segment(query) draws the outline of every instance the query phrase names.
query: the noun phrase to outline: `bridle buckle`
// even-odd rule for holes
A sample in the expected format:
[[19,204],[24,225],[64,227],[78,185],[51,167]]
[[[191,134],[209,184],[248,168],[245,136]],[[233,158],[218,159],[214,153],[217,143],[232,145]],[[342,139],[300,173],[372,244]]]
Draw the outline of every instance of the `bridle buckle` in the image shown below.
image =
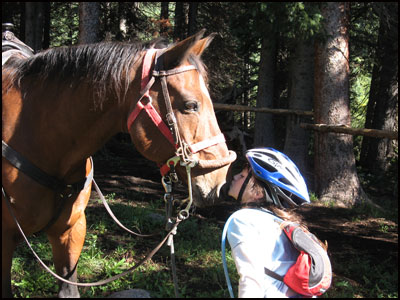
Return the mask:
[[171,127],[176,124],[177,124],[177,121],[174,113],[172,112],[166,114],[166,118],[167,124]]

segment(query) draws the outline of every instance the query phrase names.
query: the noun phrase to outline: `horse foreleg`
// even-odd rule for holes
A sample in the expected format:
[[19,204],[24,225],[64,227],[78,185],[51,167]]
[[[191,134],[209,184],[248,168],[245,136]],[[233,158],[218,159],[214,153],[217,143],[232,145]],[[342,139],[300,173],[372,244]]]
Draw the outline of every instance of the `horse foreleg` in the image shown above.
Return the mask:
[[[91,184],[79,193],[79,195],[75,200],[71,199],[71,202],[67,203],[61,215],[57,221],[47,232],[48,237],[52,246],[53,258],[57,274],[70,281],[77,282],[77,264],[84,243],[86,232],[86,219],[84,211],[90,198]],[[77,286],[59,281],[60,288],[58,296],[61,298],[76,297],[80,296]]]
[[[52,246],[53,258],[57,274],[70,281],[77,282],[77,265],[85,239],[86,229],[86,221],[85,214],[82,213],[73,226],[63,233],[52,232],[47,234]],[[60,281],[59,283],[60,287],[58,297],[63,298],[72,298],[70,297],[78,298],[80,295],[77,286],[65,283]]]

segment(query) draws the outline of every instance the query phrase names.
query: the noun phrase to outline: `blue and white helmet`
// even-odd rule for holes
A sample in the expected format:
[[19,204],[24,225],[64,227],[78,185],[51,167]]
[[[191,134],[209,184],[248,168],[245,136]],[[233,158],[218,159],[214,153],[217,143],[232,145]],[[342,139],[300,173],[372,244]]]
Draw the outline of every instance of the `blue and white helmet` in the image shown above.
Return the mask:
[[254,175],[256,178],[264,183],[268,190],[266,191],[267,201],[273,203],[278,206],[285,207],[291,207],[301,205],[306,203],[310,203],[307,187],[304,179],[295,164],[284,154],[272,148],[255,148],[246,152],[246,157],[249,162]]

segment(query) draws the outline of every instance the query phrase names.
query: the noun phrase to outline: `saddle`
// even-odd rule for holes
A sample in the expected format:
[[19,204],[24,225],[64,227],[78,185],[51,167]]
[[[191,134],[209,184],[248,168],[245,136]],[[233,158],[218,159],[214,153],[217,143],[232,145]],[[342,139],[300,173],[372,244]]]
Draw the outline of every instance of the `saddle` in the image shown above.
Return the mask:
[[34,50],[25,44],[16,37],[13,32],[9,31],[12,29],[13,25],[9,23],[4,23],[6,24],[2,24],[2,66],[7,62],[9,58],[16,54],[20,54],[26,58],[28,58],[34,55]]

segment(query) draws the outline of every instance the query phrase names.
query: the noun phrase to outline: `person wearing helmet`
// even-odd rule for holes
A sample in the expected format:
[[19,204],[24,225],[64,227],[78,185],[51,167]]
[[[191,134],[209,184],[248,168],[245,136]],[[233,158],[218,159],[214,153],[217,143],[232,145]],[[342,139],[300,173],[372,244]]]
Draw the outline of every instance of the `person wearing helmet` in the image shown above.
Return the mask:
[[258,148],[247,151],[246,156],[248,163],[240,173],[234,176],[227,193],[241,204],[242,208],[231,215],[225,225],[228,239],[237,270],[240,276],[239,283],[239,298],[265,297],[269,298],[290,297],[301,297],[282,282],[267,275],[264,268],[269,269],[280,275],[285,275],[288,269],[295,263],[298,256],[298,252],[280,228],[279,224],[283,221],[301,222],[300,217],[288,209],[310,202],[306,184],[296,165],[284,154],[272,148]]

